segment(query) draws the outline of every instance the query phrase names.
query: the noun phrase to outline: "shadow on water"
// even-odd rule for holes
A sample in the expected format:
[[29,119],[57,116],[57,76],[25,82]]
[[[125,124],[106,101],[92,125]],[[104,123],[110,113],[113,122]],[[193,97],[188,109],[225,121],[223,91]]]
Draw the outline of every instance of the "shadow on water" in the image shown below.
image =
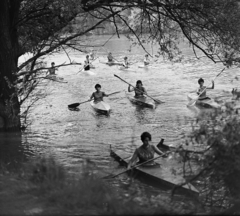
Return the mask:
[[3,133],[0,133],[0,163],[10,169],[12,168],[16,168],[21,165],[21,163],[26,161],[29,156],[33,154],[27,145],[23,145],[22,138],[22,133],[20,132],[11,132],[5,133],[7,132]]
[[80,111],[80,109],[78,108],[67,108],[71,111]]

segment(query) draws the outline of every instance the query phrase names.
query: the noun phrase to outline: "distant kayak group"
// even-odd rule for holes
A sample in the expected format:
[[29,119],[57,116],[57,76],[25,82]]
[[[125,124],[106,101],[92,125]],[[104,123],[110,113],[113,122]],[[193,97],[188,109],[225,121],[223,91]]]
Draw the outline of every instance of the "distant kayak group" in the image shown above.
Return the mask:
[[[204,86],[204,81],[201,77],[198,81],[199,87],[196,92],[187,94],[187,97],[190,102],[189,101],[189,106],[197,104],[206,108],[219,108],[220,106],[219,104],[212,99],[207,96],[207,90],[210,89],[214,89],[214,81],[212,81],[212,85],[213,86],[209,87]],[[132,102],[139,105],[155,108],[155,104],[151,102],[146,102],[147,98],[144,95],[145,92],[146,94],[146,90],[143,86],[142,80],[138,80],[135,87],[131,89],[129,85],[128,92],[130,92],[134,91],[136,96],[132,97],[131,95],[127,94],[126,95],[129,99]],[[124,57],[122,62],[119,61],[115,58],[113,56],[111,52],[109,52],[107,56],[107,60],[106,64],[110,66],[116,65],[120,66],[121,71],[122,70],[129,69],[130,65],[129,61],[127,56]],[[84,62],[84,70],[87,71],[94,67],[90,61],[90,56],[94,61],[94,55],[92,51],[90,54],[86,56],[86,58]],[[150,65],[149,55],[147,53],[144,57],[142,66],[137,66],[140,68],[148,68]],[[96,94],[102,94],[97,92]]]
[[[110,51],[107,56],[107,61],[105,62],[101,62],[110,66],[116,65],[121,67],[118,68],[120,69],[129,69],[131,64],[135,64],[134,63],[130,63],[127,56],[123,57],[123,59],[124,60],[120,61],[113,57],[112,53]],[[92,68],[93,69],[95,68],[91,62],[90,63],[90,59],[94,61],[96,59],[93,52],[89,53],[91,54],[86,55],[86,59],[84,61],[84,65],[83,67],[84,71],[88,71]],[[143,61],[143,65],[138,67],[146,67],[150,65],[150,62],[148,54],[146,54]]]

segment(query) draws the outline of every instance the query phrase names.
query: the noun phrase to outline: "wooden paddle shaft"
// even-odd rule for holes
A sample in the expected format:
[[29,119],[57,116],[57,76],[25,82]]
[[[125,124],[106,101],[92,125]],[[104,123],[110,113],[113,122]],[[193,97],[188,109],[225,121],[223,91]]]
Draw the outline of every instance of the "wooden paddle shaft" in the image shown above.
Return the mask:
[[140,164],[134,166],[129,169],[126,170],[122,172],[111,177],[112,178],[116,177],[130,170],[138,167],[147,163],[155,160],[161,157],[162,157],[168,153],[166,153],[164,154],[159,156],[151,159]]
[[[70,107],[76,107],[80,105],[81,104],[89,102],[93,100],[92,98],[92,100],[88,100],[80,103],[76,103],[68,105],[68,107],[72,108]],[[120,91],[116,91],[118,92],[114,92],[108,95],[108,96],[122,92]]]
[[[118,76],[114,74],[115,77],[119,78],[119,79],[133,87],[135,89],[137,88],[135,87],[129,83]],[[147,96],[155,101],[157,100],[153,98],[144,92],[138,89],[137,90],[141,92]]]
[[116,91],[118,92],[114,92],[108,95],[109,96],[115,94],[122,92],[120,91]]

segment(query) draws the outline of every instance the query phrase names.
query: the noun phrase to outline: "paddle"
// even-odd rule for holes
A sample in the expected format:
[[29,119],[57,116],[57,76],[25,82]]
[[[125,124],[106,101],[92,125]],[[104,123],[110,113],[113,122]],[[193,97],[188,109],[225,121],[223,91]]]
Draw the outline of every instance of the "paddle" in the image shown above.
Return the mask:
[[[155,102],[160,104],[161,103],[165,103],[163,101],[155,99],[150,96],[144,92],[138,89],[137,90],[141,92],[150,98],[155,101]],[[114,74],[115,77],[119,78],[119,79],[133,87],[135,89],[137,88],[135,87],[129,83],[118,76]]]
[[[75,108],[81,104],[89,102],[93,100],[92,98],[92,100],[88,100],[80,103],[75,103],[68,105],[68,108]],[[122,92],[120,91],[116,91],[118,92],[114,92],[108,95],[108,96]]]
[[[197,98],[192,101],[194,102],[190,101],[190,103],[186,106],[191,106],[195,105],[196,102],[203,93],[207,88],[208,87],[209,87],[209,85],[205,87],[201,93],[199,94]],[[220,73],[219,73],[214,77],[213,82],[225,69],[226,68],[222,69]]]
[[159,156],[151,159],[140,164],[134,166],[129,169],[125,170],[124,171],[112,176],[103,177],[106,178],[114,178],[124,173],[125,173],[130,170],[138,167],[147,163],[155,160],[168,154],[169,153],[165,153],[165,154]]
[[68,105],[68,108],[75,108],[81,104],[86,103],[91,101],[92,100],[88,100],[80,103],[75,103]]

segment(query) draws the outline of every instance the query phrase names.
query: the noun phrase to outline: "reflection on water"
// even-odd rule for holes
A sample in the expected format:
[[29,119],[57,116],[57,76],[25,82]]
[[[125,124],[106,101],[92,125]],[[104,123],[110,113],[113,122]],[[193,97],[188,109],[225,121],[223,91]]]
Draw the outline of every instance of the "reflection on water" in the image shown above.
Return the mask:
[[[149,131],[152,135],[153,143],[157,144],[163,137],[166,144],[178,145],[181,141],[182,134],[191,131],[189,122],[202,111],[195,107],[187,108],[187,94],[198,87],[197,81],[199,77],[205,78],[205,85],[210,84],[212,78],[222,70],[223,66],[210,62],[207,58],[195,59],[190,49],[183,45],[182,49],[186,56],[182,63],[174,63],[161,60],[153,62],[153,68],[146,69],[138,67],[141,62],[131,65],[131,71],[119,70],[117,66],[110,66],[100,63],[106,61],[107,50],[111,51],[118,60],[122,59],[126,54],[132,62],[143,60],[144,52],[140,47],[135,47],[129,52],[129,42],[123,37],[117,40],[117,36],[107,43],[104,49],[97,50],[98,59],[93,62],[96,68],[94,71],[95,75],[90,75],[79,71],[79,67],[75,66],[59,68],[58,74],[68,83],[48,82],[38,88],[45,96],[43,100],[38,101],[36,105],[31,111],[30,118],[31,124],[25,133],[16,137],[1,135],[1,160],[8,158],[29,157],[33,155],[52,155],[70,169],[75,169],[84,158],[89,158],[100,167],[106,170],[116,170],[116,164],[110,168],[113,163],[109,155],[109,145],[116,149],[122,149],[132,154],[136,147],[140,145],[140,136],[142,132]],[[157,106],[155,110],[134,105],[126,98],[123,90],[127,90],[128,85],[116,78],[114,73],[135,86],[136,80],[141,80],[149,95],[166,102]],[[117,91],[122,92],[103,99],[111,105],[112,111],[109,116],[96,114],[89,103],[81,104],[76,111],[70,111],[67,105],[88,100],[93,91],[96,83],[101,84],[102,90],[108,94]],[[232,81],[236,75],[237,69],[230,69],[224,71],[215,81],[215,90],[208,91],[209,97],[219,98],[223,101],[231,96],[230,90],[238,84]],[[56,65],[67,61],[67,57],[64,52],[55,56],[50,56],[46,59],[48,66],[53,60]],[[84,56],[72,50],[68,55],[74,60],[79,60],[83,62]],[[107,35],[93,38],[92,43],[102,44],[108,39]],[[148,51],[152,52],[150,46]]]

